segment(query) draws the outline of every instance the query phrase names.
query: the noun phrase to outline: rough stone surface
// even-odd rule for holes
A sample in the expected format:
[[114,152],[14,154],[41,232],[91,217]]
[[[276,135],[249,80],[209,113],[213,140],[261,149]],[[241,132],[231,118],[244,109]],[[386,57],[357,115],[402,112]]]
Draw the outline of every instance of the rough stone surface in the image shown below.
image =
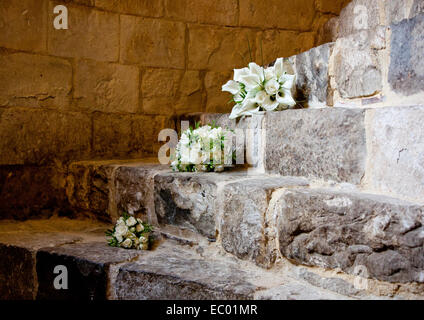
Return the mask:
[[333,44],[326,44],[321,46],[300,54],[295,57],[296,82],[297,92],[297,100],[304,101],[303,103],[309,107],[322,106],[327,105],[327,101],[329,81],[328,63],[333,48]]
[[47,37],[46,32],[47,28],[46,24],[47,20],[46,4],[46,0],[35,1],[31,0],[11,0],[7,1],[1,1],[0,6],[0,46],[18,50],[41,51],[46,51],[46,41]]
[[212,2],[205,0],[166,0],[166,15],[169,17],[184,21],[193,22],[224,25],[235,26],[237,23],[238,5],[236,0],[219,0]]
[[279,241],[281,253],[286,257],[299,263],[333,269],[337,268],[354,275],[358,266],[365,266],[369,278],[392,282],[424,282],[423,240],[423,208],[414,204],[396,199],[377,195],[365,194],[352,192],[348,193],[328,189],[298,190],[287,190],[280,200],[280,209],[276,214],[278,218]]
[[341,0],[337,1],[333,0],[317,0],[316,3],[317,9],[321,12],[328,13],[339,14],[341,10],[350,0]]
[[255,37],[255,32],[249,29],[239,29],[220,27],[202,26],[189,24],[188,29],[189,33],[188,50],[188,68],[198,70],[203,69],[219,71],[227,71],[233,68],[244,67],[248,59],[250,62],[249,53],[249,49],[247,43],[247,39],[249,39],[252,52],[252,59],[255,60],[254,54],[256,49],[254,41]]
[[86,115],[78,113],[62,113],[51,110],[13,108],[15,109],[6,109],[0,113],[0,164],[43,164],[50,163],[55,159],[65,159],[80,158],[88,155],[90,151],[91,137],[91,119]]
[[280,188],[303,185],[307,185],[307,181],[303,179],[291,178],[260,178],[228,184],[223,188],[223,213],[220,219],[220,235],[223,248],[227,251],[242,259],[246,259],[254,261],[258,265],[266,267],[270,267],[276,259],[276,253],[273,237],[267,230],[269,221],[266,216],[273,191]]
[[368,30],[376,28],[378,26],[383,24],[384,22],[380,15],[380,7],[383,1],[353,0],[341,11],[339,21],[339,34],[343,37],[348,36],[362,30]]
[[257,34],[256,41],[256,59],[259,64],[262,64],[262,55],[263,57],[264,64],[270,63],[279,57],[288,57],[302,52],[314,47],[315,39],[315,33],[311,32],[307,32],[301,33],[293,31],[281,30],[268,30]]
[[[240,6],[240,25],[245,26],[250,26],[262,28],[266,27],[268,28],[291,29],[306,31],[311,28],[315,13],[314,10],[314,0],[301,0],[297,1],[283,0],[273,0],[262,2],[251,0],[241,0],[239,4]],[[284,12],[284,19],[281,18]]]
[[238,178],[242,178],[246,176],[246,172],[232,173],[231,172],[218,174],[210,173],[170,173],[162,173],[155,176],[155,207],[157,216],[160,224],[166,224],[177,225],[190,230],[196,231],[209,238],[214,239],[216,235],[216,219],[218,207],[218,184]]
[[412,19],[404,20],[398,24],[392,25],[390,61],[389,74],[388,79],[391,86],[395,92],[405,95],[410,95],[423,91],[424,83],[424,14],[421,14]]
[[126,66],[115,64],[109,64],[91,61],[79,61],[76,66],[74,96],[77,105],[79,109],[91,111],[101,111],[110,113],[117,112],[125,112],[134,113],[139,111],[139,71],[137,67],[133,66]]
[[370,158],[372,159],[369,179],[374,189],[388,193],[399,194],[405,197],[413,198],[422,201],[424,194],[424,134],[420,129],[424,120],[424,107],[395,107],[366,111],[370,113],[372,121],[370,134],[371,146]]
[[205,87],[207,96],[206,103],[206,112],[215,113],[226,113],[231,112],[232,106],[229,102],[231,98],[227,93],[222,91],[222,85],[232,78],[232,73],[228,72],[215,72],[211,71],[206,73],[205,78]]
[[183,23],[163,20],[141,18],[132,16],[121,16],[120,22],[121,26],[121,61],[124,63],[136,63],[144,66],[161,67],[184,68],[185,59],[184,52],[185,27]]
[[0,106],[37,107],[66,108],[69,104],[72,81],[72,69],[71,64],[67,61],[59,58],[42,56],[23,53],[14,53],[8,54],[0,54]]
[[145,16],[152,17],[159,17],[163,16],[163,6],[164,8],[163,0],[151,1],[145,1],[123,0],[95,0],[95,6],[103,9],[108,10],[129,14]]
[[247,280],[246,273],[233,264],[216,261],[207,261],[175,247],[174,249],[143,257],[139,261],[121,266],[116,282],[116,294],[118,299],[143,300],[157,299],[168,300],[206,300],[222,299],[239,300],[252,299],[254,291],[257,287]]
[[410,0],[406,1],[402,0],[391,0],[385,2],[386,25],[395,24],[400,22],[405,19],[410,19],[414,17],[419,14],[424,12],[424,2],[421,0]]
[[347,182],[355,184],[359,184],[365,172],[366,156],[366,142],[364,122],[365,111],[339,108],[335,109],[302,110],[292,110],[276,113],[268,113],[265,119],[266,125],[265,166],[266,172],[277,173],[287,176],[300,176],[311,177],[340,182]]
[[262,291],[256,294],[255,298],[259,300],[344,300],[348,299],[347,297],[340,295],[324,290],[316,288],[300,283],[289,283],[277,287]]
[[[48,52],[53,55],[59,56],[85,58],[93,59],[99,61],[118,61],[119,57],[119,15],[112,13],[96,10],[86,7],[68,5],[68,10],[69,28],[65,30],[62,29],[58,30],[52,27],[48,27]],[[53,26],[53,21],[56,16],[53,12],[53,8],[57,5],[63,3],[52,1],[49,2],[49,26]]]
[[385,47],[385,27],[376,29],[359,31],[358,33],[345,37],[337,39],[331,59],[332,61],[330,70],[330,74],[334,79],[336,86],[332,89],[337,89],[342,98],[355,98],[371,96],[382,91],[382,81],[381,60],[377,51]]
[[154,176],[159,172],[168,168],[168,166],[142,164],[144,165],[135,164],[132,166],[128,165],[117,168],[115,175],[115,188],[116,192],[115,199],[118,212],[122,211],[139,216],[146,218],[149,223],[156,225],[157,223],[157,218],[155,213],[154,196]]
[[[89,243],[66,245],[59,247],[41,249],[37,253],[37,274],[39,285],[37,295],[37,299],[72,300],[104,300],[107,298],[108,278],[108,271],[109,265],[124,262],[135,258],[140,253],[135,250],[128,250],[110,247],[104,242],[98,243]],[[51,271],[58,265],[62,265],[66,267],[68,271],[68,290],[56,290],[53,285],[54,279],[58,276]]]

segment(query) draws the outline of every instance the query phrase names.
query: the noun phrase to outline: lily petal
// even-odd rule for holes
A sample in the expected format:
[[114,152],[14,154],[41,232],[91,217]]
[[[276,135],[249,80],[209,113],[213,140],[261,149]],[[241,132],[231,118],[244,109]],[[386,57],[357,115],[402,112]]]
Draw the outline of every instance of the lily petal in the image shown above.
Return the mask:
[[250,63],[249,64],[250,74],[258,76],[259,80],[259,83],[262,83],[264,80],[264,69],[260,66],[253,62],[252,62]]
[[252,74],[248,74],[250,75],[245,75],[240,77],[240,82],[244,84],[248,90],[254,89],[256,87],[260,84],[260,78],[258,75]]
[[222,86],[222,91],[230,92],[231,94],[235,95],[239,93],[240,91],[240,86],[236,81],[230,80],[226,83],[226,84]]
[[280,78],[284,73],[284,63],[283,58],[278,58],[275,63],[274,66],[275,73],[277,78]]
[[290,90],[284,89],[281,92],[283,96],[281,98],[281,96],[277,94],[276,97],[279,104],[279,105],[283,106],[287,106],[291,107],[296,105],[296,103],[291,94]]
[[248,75],[250,72],[249,68],[245,67],[246,68],[238,69],[234,69],[234,80],[238,82],[241,82],[241,76]]
[[295,80],[295,76],[293,75],[287,74],[283,74],[285,75],[280,76],[279,80],[282,84],[282,88],[289,90],[291,90],[293,87]]

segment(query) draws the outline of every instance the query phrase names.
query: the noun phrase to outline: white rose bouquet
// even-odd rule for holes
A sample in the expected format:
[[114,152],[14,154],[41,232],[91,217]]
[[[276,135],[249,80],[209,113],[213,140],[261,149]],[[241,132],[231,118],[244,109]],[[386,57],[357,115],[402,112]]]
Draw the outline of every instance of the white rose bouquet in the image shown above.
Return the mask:
[[222,86],[222,91],[230,92],[233,96],[234,106],[229,119],[234,119],[246,115],[250,115],[257,114],[263,111],[274,111],[283,110],[296,105],[296,103],[292,96],[292,92],[295,82],[295,76],[287,73],[284,67],[283,58],[279,58],[272,67],[264,68],[252,62],[246,68],[234,70],[234,80],[230,80],[226,84]]
[[171,168],[175,171],[186,172],[196,172],[200,171],[207,172],[219,172],[223,171],[225,166],[231,166],[233,159],[231,135],[232,131],[224,129],[213,124],[200,127],[197,122],[195,129],[190,128],[182,133],[176,148],[174,159],[171,164]]
[[120,247],[128,249],[147,250],[149,249],[153,241],[152,233],[153,227],[139,219],[124,213],[123,216],[118,219],[116,224],[114,228],[106,231],[106,236],[109,237],[108,242],[109,245],[115,247]]

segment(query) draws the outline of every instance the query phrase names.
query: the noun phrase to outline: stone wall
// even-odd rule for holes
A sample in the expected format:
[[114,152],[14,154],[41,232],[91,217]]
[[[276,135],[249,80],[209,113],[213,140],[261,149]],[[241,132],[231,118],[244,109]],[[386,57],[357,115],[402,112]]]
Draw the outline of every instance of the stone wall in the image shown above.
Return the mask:
[[[173,128],[179,115],[196,112],[225,112],[230,110],[227,94],[221,92],[221,85],[231,77],[233,68],[243,66],[250,60],[248,38],[251,48],[252,60],[267,63],[280,56],[289,56],[307,50],[319,42],[318,30],[331,18],[339,13],[346,0],[304,0],[300,1],[282,0],[253,1],[249,0],[221,0],[217,1],[193,0],[66,0],[60,1],[38,0],[5,0],[0,2],[0,201],[0,216],[21,216],[20,209],[27,215],[32,211],[31,196],[38,197],[36,203],[37,213],[53,206],[62,196],[51,197],[51,191],[63,188],[65,183],[56,174],[67,170],[62,164],[72,160],[119,158],[136,158],[155,154],[159,146],[157,135],[161,128]],[[69,30],[56,30],[52,24],[56,16],[52,10],[59,4],[67,6],[69,21]],[[35,189],[20,199],[21,203],[10,202],[13,195],[11,187],[12,181],[15,189]],[[41,179],[32,179],[38,167],[41,172],[49,172]],[[11,213],[11,203],[15,203],[16,212]]]

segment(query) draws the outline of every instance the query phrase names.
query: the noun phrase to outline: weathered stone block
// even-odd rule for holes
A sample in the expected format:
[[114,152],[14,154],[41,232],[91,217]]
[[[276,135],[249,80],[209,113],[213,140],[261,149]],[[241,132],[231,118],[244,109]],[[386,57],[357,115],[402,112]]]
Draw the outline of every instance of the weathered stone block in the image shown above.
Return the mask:
[[237,24],[238,6],[236,0],[218,0],[213,2],[206,0],[166,0],[166,15],[169,17],[184,21],[213,24],[234,26]]
[[265,119],[266,136],[265,149],[265,168],[267,172],[280,174],[284,176],[302,176],[314,178],[359,184],[365,172],[366,155],[366,142],[364,120],[365,110],[358,110],[337,108],[337,109],[325,108],[327,109],[303,110],[290,110],[274,113],[268,113]]
[[[68,5],[69,26],[66,30],[49,27],[48,48],[48,52],[54,55],[68,57],[88,58],[100,61],[118,61],[119,57],[119,15],[117,14],[96,10],[86,7]],[[62,3],[50,1],[49,10],[49,26],[53,26],[53,21],[56,15],[53,14],[53,7]]]
[[381,7],[383,2],[381,1],[353,0],[341,11],[339,21],[339,35],[342,37],[346,37],[359,31],[364,30],[369,30],[374,29],[378,26],[384,24],[384,20],[380,15],[380,11],[384,11]]
[[316,3],[316,7],[318,11],[326,13],[339,14],[341,10],[350,0],[318,0]]
[[301,103],[311,107],[322,107],[327,105],[327,101],[329,86],[329,73],[328,69],[329,59],[333,48],[333,44],[325,44],[298,55],[294,57],[295,61],[296,86],[297,90],[297,100],[305,102]]
[[225,186],[223,192],[225,196],[223,200],[223,213],[220,219],[220,235],[223,248],[228,252],[233,254],[242,259],[252,260],[257,264],[264,267],[270,267],[276,258],[277,252],[274,244],[275,240],[275,235],[268,229],[271,217],[267,217],[271,197],[274,191],[279,188],[306,185],[308,184],[306,180],[294,178],[277,178],[266,177],[231,183]]
[[131,16],[121,16],[120,22],[121,28],[121,61],[125,63],[132,63],[139,64],[143,66],[161,67],[184,68],[185,64],[184,48],[185,36],[185,27],[183,23],[156,19],[148,19]]
[[199,71],[186,71],[183,76],[179,90],[179,95],[175,103],[175,114],[180,115],[191,113],[203,109],[203,96],[202,92],[203,88],[203,80],[201,75]]
[[46,0],[35,1],[31,0],[9,0],[0,2],[0,46],[13,49],[20,50],[37,51],[35,52],[44,51],[47,49],[47,37],[46,33],[47,27],[47,23]]
[[122,13],[145,16],[150,17],[159,17],[163,16],[163,0],[150,1],[140,0],[142,1],[126,0],[95,0],[95,6],[107,10],[114,11]]
[[357,266],[364,266],[370,278],[392,282],[424,282],[423,270],[424,264],[422,249],[424,241],[422,226],[424,217],[422,206],[392,198],[376,195],[353,192],[348,193],[329,189],[292,189],[284,193],[276,206],[277,210],[280,250],[285,257],[307,265],[328,268],[339,268],[348,273],[355,274]]
[[390,62],[388,80],[391,86],[395,92],[405,95],[411,95],[423,91],[424,83],[424,35],[423,31],[424,27],[424,14],[421,14],[412,19],[404,20],[398,24],[391,25],[392,34],[391,35],[391,45]]
[[305,31],[310,30],[315,14],[314,0],[301,0],[297,1],[281,0],[273,0],[262,2],[251,0],[241,0],[239,4],[240,8],[240,25],[245,26],[274,28]]
[[262,64],[262,54],[263,58],[264,64],[270,63],[279,57],[288,57],[297,54],[314,47],[315,37],[315,33],[311,32],[299,33],[294,31],[278,30],[268,30],[257,34],[256,41],[256,59],[259,64]]
[[400,107],[376,109],[367,111],[370,115],[371,122],[370,143],[371,141],[370,162],[370,176],[368,179],[375,190],[402,195],[402,196],[422,200],[424,196],[424,134],[421,129],[424,118],[424,107]]
[[207,173],[170,173],[162,173],[155,176],[155,207],[157,216],[160,224],[167,224],[176,225],[192,231],[198,232],[213,240],[216,236],[216,221],[218,209],[218,192],[219,185],[231,180],[246,177],[246,172],[227,172],[219,174]]
[[405,19],[410,19],[421,13],[424,13],[424,4],[422,0],[411,0],[407,1],[401,0],[389,0],[385,2],[386,25],[395,24],[400,22]]
[[[140,253],[135,250],[129,250],[118,248],[109,247],[105,242],[100,243],[90,243],[66,245],[60,247],[40,249],[37,253],[37,275],[39,284],[37,295],[37,299],[71,300],[105,300],[108,296],[108,278],[109,266],[112,264],[121,263],[132,259]],[[58,276],[52,272],[57,265],[62,265],[66,267],[68,271],[68,290],[58,290],[53,287],[54,279]]]
[[71,64],[67,61],[59,58],[42,56],[23,53],[13,53],[11,54],[0,54],[0,106],[39,107],[39,106],[55,108],[66,108],[69,104],[72,81],[72,69]]
[[134,113],[139,111],[139,71],[137,67],[102,63],[91,61],[79,61],[76,67],[74,97],[78,108],[90,111],[100,111],[112,113],[117,112],[125,112]]
[[148,120],[148,117],[140,116],[135,117],[130,115],[120,114],[119,115],[98,113],[94,115],[93,128],[93,139],[94,143],[93,148],[93,152],[97,155],[107,157],[133,158],[143,156],[144,133],[142,131]]
[[197,70],[204,69],[219,71],[227,71],[234,68],[244,67],[248,59],[250,62],[249,52],[249,48],[247,44],[247,39],[249,39],[253,57],[251,59],[256,60],[254,55],[256,50],[254,41],[256,36],[254,31],[247,29],[238,29],[221,27],[217,27],[193,25],[189,25],[188,61],[188,68]]
[[115,174],[115,195],[114,200],[116,204],[118,213],[123,212],[138,216],[152,224],[157,225],[157,219],[155,211],[154,197],[154,177],[160,172],[169,168],[165,165],[143,164],[136,163],[133,165],[127,165],[117,168]]
[[89,155],[91,147],[91,122],[90,118],[83,114],[77,113],[61,113],[50,110],[28,109],[15,108],[4,110],[0,116],[0,164],[43,164],[48,163],[56,159],[63,160],[79,158],[83,158]]
[[149,300],[153,299],[170,300],[205,300],[222,299],[239,300],[252,299],[257,287],[249,281],[246,272],[242,270],[234,263],[205,260],[180,249],[173,247],[166,250],[162,248],[159,253],[154,254],[150,253],[138,261],[121,266],[115,284],[117,298],[125,300]]
[[385,48],[385,27],[369,30],[363,30],[358,33],[344,38],[340,38],[336,41],[330,63],[330,76],[333,77],[336,84],[336,88],[342,98],[355,98],[371,96],[381,92],[382,88],[382,63],[377,50]]
[[97,219],[108,221],[112,220],[116,214],[110,204],[113,200],[113,175],[115,168],[112,164],[101,162],[91,162],[84,161],[72,163],[68,169],[68,175],[66,179],[66,194],[72,209],[78,212],[91,213],[95,215]]

